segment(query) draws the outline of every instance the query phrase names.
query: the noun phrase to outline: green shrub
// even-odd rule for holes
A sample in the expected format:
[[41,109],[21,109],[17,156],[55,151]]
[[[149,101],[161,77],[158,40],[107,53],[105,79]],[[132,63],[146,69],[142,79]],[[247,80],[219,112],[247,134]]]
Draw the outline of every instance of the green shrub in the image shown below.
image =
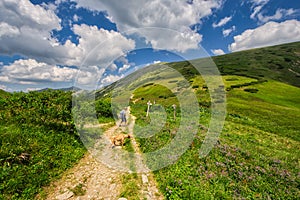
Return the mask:
[[149,83],[144,85],[141,87],[145,87],[150,86],[155,84],[153,83]]
[[[14,93],[4,100],[1,100],[1,104],[0,115],[2,119],[0,123],[0,199],[34,199],[37,193],[41,192],[42,188],[61,175],[65,170],[69,168],[81,158],[86,150],[81,142],[74,126],[71,110],[72,106],[72,99],[71,92],[67,92],[51,90],[40,92],[34,92],[24,93],[22,92]],[[21,155],[29,155],[25,157]]]
[[256,93],[260,90],[253,88],[247,88],[245,89],[244,90],[244,91],[252,93]]
[[226,79],[226,81],[238,81],[238,79],[236,78],[230,78]]
[[111,102],[110,102],[111,100],[107,98],[108,99],[101,99],[96,101],[95,104],[95,108],[98,119],[100,117],[110,118],[113,118],[113,114],[111,106]]

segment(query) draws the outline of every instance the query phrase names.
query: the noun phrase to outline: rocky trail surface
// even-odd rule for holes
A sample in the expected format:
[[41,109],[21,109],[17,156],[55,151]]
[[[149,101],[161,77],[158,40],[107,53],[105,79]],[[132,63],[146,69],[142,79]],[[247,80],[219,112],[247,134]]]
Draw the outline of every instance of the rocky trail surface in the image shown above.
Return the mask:
[[[45,188],[45,192],[47,195],[46,199],[51,200],[93,200],[103,199],[106,200],[114,200],[137,199],[137,195],[130,197],[122,198],[120,194],[122,190],[124,191],[122,176],[132,173],[132,172],[121,171],[104,163],[99,161],[95,156],[95,152],[89,151],[74,167],[67,171],[65,173],[60,180],[53,182],[49,187]],[[160,192],[158,191],[156,183],[150,170],[144,169],[143,172],[137,174],[137,180],[132,180],[137,182],[139,189],[138,199],[148,199],[146,200],[155,199],[164,199]],[[129,134],[133,135],[133,129],[135,121],[135,117],[130,114],[130,123],[126,126],[120,126],[116,125],[108,129],[103,133],[103,137],[106,141],[110,141],[110,138],[118,133],[126,132]],[[131,139],[131,143],[136,155],[141,159],[135,159],[135,164],[139,169],[142,164],[145,169],[138,146],[133,136]],[[111,147],[111,142],[109,146],[108,150],[113,151]],[[94,128],[99,128],[99,126],[94,126]],[[118,148],[122,150],[120,146]]]

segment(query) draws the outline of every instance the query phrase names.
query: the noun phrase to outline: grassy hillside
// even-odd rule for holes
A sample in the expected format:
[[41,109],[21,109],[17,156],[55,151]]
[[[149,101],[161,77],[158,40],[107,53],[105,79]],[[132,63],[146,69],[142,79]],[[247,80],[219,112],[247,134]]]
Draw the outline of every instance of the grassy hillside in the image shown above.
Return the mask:
[[[235,75],[244,76],[257,79],[258,80],[274,80],[282,82],[299,87],[300,87],[300,41],[295,43],[285,44],[281,45],[263,48],[249,50],[237,52],[220,56],[216,56],[212,58],[222,75]],[[188,78],[193,76],[198,73],[190,64],[190,63],[186,61],[184,62],[170,63],[169,65],[177,70]]]
[[[222,73],[225,86],[227,101],[227,115],[224,127],[217,144],[207,157],[199,159],[199,151],[209,126],[211,111],[210,97],[204,81],[191,66],[188,62],[169,63],[169,65],[177,70],[187,78],[198,99],[200,107],[200,128],[190,147],[176,163],[155,172],[155,176],[161,191],[167,199],[265,199],[295,199],[300,198],[299,163],[300,154],[298,150],[300,143],[300,76],[296,73],[300,72],[299,62],[300,43],[283,45],[235,53],[213,58]],[[151,82],[135,90],[133,98],[130,103],[132,112],[137,118],[136,124],[140,127],[135,130],[139,134],[151,121],[145,114],[147,100],[156,101],[153,110],[162,105],[167,113],[167,120],[164,126],[154,135],[148,138],[138,138],[141,150],[145,153],[157,150],[170,143],[175,136],[180,124],[180,108],[178,108],[176,120],[173,119],[172,103],[179,105],[178,99],[169,89],[156,82],[155,77]],[[165,82],[179,82],[167,76]],[[153,163],[145,156],[149,166]]]
[[9,94],[11,93],[9,93],[5,91],[0,89],[0,98],[6,98],[11,95]]
[[257,79],[270,79],[275,80],[299,87],[300,87],[300,41],[295,43],[286,44],[275,46],[269,47],[238,52],[226,55],[214,57],[213,59],[216,64],[223,75],[239,75],[244,76],[253,77]]
[[37,193],[41,192],[43,187],[62,174],[67,169],[72,167],[75,162],[82,157],[86,150],[83,146],[75,130],[71,114],[72,102],[71,92],[49,90],[41,92],[14,93],[4,99],[0,99],[0,199],[34,199]]
[[[199,150],[208,129],[211,115],[210,95],[205,82],[187,61],[167,64],[184,75],[190,85],[188,87],[195,93],[199,103],[200,123],[198,132],[187,151],[179,158],[178,162],[155,172],[155,176],[161,191],[167,199],[286,199],[295,199],[300,198],[299,164],[300,128],[300,93],[299,68],[300,43],[293,43],[278,46],[239,52],[213,58],[223,76],[227,100],[227,113],[225,125],[217,144],[207,157],[199,159]],[[72,92],[49,90],[39,92],[19,93],[10,94],[0,90],[0,199],[33,199],[39,192],[42,197],[42,188],[58,177],[68,168],[72,167],[82,156],[86,151],[78,136],[74,124],[71,111],[72,107]],[[160,110],[163,106],[166,112],[166,123],[151,137],[138,139],[142,153],[151,152],[160,148],[171,142],[180,126],[181,113],[179,105],[177,109],[176,118],[174,121],[172,104],[179,104],[178,93],[182,92],[181,88],[187,88],[183,80],[175,79],[172,73],[168,74],[158,72],[150,79],[145,79],[135,84],[135,77],[142,77],[145,71],[141,71],[127,77],[124,81],[141,86],[134,91],[134,95],[130,102],[132,113],[137,117],[135,133],[140,133],[151,121],[145,114],[147,100],[156,101],[156,105],[151,107]],[[92,104],[95,108],[100,122],[111,122],[113,118],[109,93],[119,83],[115,83],[96,93],[97,101],[84,103],[80,109],[83,118],[90,117],[87,109]],[[162,86],[166,84],[175,85],[176,93],[169,88]],[[151,159],[146,161],[151,165]],[[161,83],[157,81],[164,78]]]
[[[155,172],[155,176],[166,199],[199,199],[222,198],[227,199],[236,198],[240,199],[244,198],[275,199],[279,198],[286,199],[292,199],[299,195],[299,161],[300,155],[298,149],[300,142],[300,88],[274,81],[270,81],[250,87],[257,93],[247,92],[246,87],[231,90],[227,92],[228,112],[225,125],[220,137],[219,142],[206,158],[199,158],[199,151],[207,129],[200,129],[190,148],[179,160],[176,164]],[[172,110],[169,102],[176,103],[176,97],[159,98],[156,93],[163,90],[158,86],[149,86],[153,92],[153,97],[142,89],[136,90],[134,100],[136,104],[131,104],[133,114],[138,117],[137,125],[147,125],[150,121],[145,116],[145,104],[147,99],[155,99],[157,104],[164,105],[168,113],[168,119],[166,125],[155,136],[138,140],[144,153],[155,151],[170,142],[176,133],[179,123],[180,115],[177,116],[177,121],[172,120]],[[201,117],[200,123],[207,128],[210,116],[210,107],[201,106],[200,113]],[[236,76],[224,76],[227,88],[231,85],[231,81],[226,81],[234,78],[238,84],[250,81],[248,77]],[[200,91],[198,95],[205,96],[204,92]],[[145,96],[145,100],[135,101]]]
[[[41,91],[34,91],[27,93],[22,92],[8,93],[4,92],[6,98],[0,98],[0,199],[34,199],[38,193],[43,199],[43,187],[48,185],[52,181],[60,177],[67,169],[72,167],[84,154],[86,150],[75,127],[72,110],[72,91],[46,89]],[[92,103],[96,110],[100,122],[104,123],[113,121],[111,110],[110,101],[105,98]],[[85,117],[89,117],[90,112],[85,109],[91,106],[82,104],[81,113]],[[92,102],[84,102],[88,104]]]
[[[268,198],[275,199],[280,198],[287,199],[299,196],[299,159],[300,155],[298,150],[300,135],[300,89],[286,84],[274,81],[270,81],[250,87],[259,91],[255,93],[246,92],[247,87],[231,90],[227,92],[228,113],[225,126],[217,144],[210,154],[205,158],[199,158],[199,152],[206,129],[199,131],[190,148],[179,160],[176,164],[155,172],[155,176],[166,199],[183,199],[232,198]],[[161,131],[151,138],[138,139],[144,153],[154,151],[169,143],[179,124],[180,115],[177,116],[177,121],[172,120],[172,110],[169,103],[176,103],[176,98],[172,97],[160,99],[157,95],[150,96],[142,88],[135,93],[136,98],[146,97],[154,100],[158,103],[165,106],[168,112],[168,121]],[[145,116],[145,99],[132,104],[133,114],[139,119],[136,124],[145,125],[150,122]],[[208,127],[210,108],[201,106],[201,124]],[[230,81],[233,77],[241,83],[250,79],[240,76],[224,76],[226,86],[230,86]],[[153,94],[163,90],[157,86],[156,90]],[[199,96],[206,96],[200,92]],[[150,86],[153,91],[155,86]]]

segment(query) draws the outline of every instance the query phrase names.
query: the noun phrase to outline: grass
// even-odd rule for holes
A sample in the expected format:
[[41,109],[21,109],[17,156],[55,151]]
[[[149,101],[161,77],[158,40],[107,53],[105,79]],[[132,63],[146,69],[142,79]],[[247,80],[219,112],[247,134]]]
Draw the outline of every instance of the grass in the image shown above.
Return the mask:
[[[299,161],[300,155],[297,149],[299,145],[300,115],[299,105],[300,99],[300,88],[271,80],[247,86],[247,83],[255,82],[257,79],[235,75],[223,76],[226,88],[236,85],[243,85],[227,91],[227,114],[226,122],[218,143],[206,158],[199,158],[199,150],[206,132],[200,129],[188,151],[183,154],[175,164],[154,172],[161,191],[167,199],[209,199],[213,198],[220,199],[258,199],[292,199],[299,196]],[[171,119],[172,113],[169,109],[166,125],[152,137],[148,138],[138,139],[143,153],[152,152],[162,147],[172,140],[171,133],[177,126]],[[141,125],[146,125],[151,121],[144,117],[146,100],[137,102],[132,105],[132,112],[139,120]],[[203,83],[201,77],[194,76],[190,82],[200,87],[194,87],[198,98],[203,97],[199,102],[210,99],[207,91],[202,89]],[[207,127],[209,123],[210,111],[209,106],[200,106],[201,117],[200,122]],[[147,93],[147,98],[154,99],[162,89],[150,85],[148,91],[154,91],[151,98],[151,93]],[[139,98],[145,95],[143,88],[135,91],[134,97]],[[175,97],[170,97],[159,102],[167,110],[169,104],[164,106],[164,102],[174,101]],[[246,88],[258,89],[256,93],[245,92]]]
[[248,118],[250,120],[244,122],[245,125],[250,125],[258,128],[262,130],[299,141],[300,140],[299,129],[299,123],[296,122],[299,118],[300,105],[296,102],[300,102],[299,96],[300,94],[299,88],[291,86],[286,84],[272,81],[255,86],[260,91],[254,94],[245,92],[241,90],[235,90],[228,93],[228,108],[230,112],[241,115]]
[[[131,162],[128,164],[130,165],[129,168],[130,169],[132,173],[127,173],[122,175],[121,179],[122,185],[121,191],[119,195],[120,198],[123,197],[129,200],[137,200],[141,199],[140,195],[141,185],[141,178],[136,172],[135,174],[136,168],[134,161],[134,155],[128,155],[132,157],[129,158]],[[132,143],[130,139],[128,138],[126,138],[124,143],[123,150],[134,153],[135,151]]]
[[10,93],[9,93],[5,91],[0,89],[0,98],[6,98],[10,96]]
[[[33,199],[38,193],[42,193],[42,188],[61,176],[64,171],[72,167],[83,155],[86,151],[72,125],[70,112],[65,112],[61,109],[65,109],[71,101],[71,94],[59,91],[45,91],[40,93],[36,92],[26,93],[15,93],[1,102],[1,106],[5,108],[0,110],[0,117],[2,117],[0,125],[0,199]],[[19,159],[23,152],[30,155],[28,159]]]
[[[57,178],[67,169],[73,166],[74,163],[83,156],[85,150],[80,142],[76,138],[67,135],[62,132],[40,130],[39,128],[8,126],[10,127],[1,127],[1,177],[1,193],[0,197],[4,199],[32,199],[36,194],[42,190],[42,186],[49,184],[51,180]],[[18,161],[17,156],[24,152],[30,153],[31,159],[26,163]]]
[[86,191],[84,184],[80,183],[73,188],[69,188],[69,190],[73,192],[75,196],[81,196],[85,195]]
[[[198,99],[200,107],[200,121],[201,126],[189,149],[174,164],[154,172],[159,187],[166,199],[294,199],[300,198],[299,183],[299,161],[300,155],[298,151],[299,144],[300,116],[299,107],[300,100],[299,77],[289,70],[297,71],[298,55],[300,51],[300,42],[279,46],[236,53],[213,58],[221,72],[224,80],[227,99],[227,115],[224,127],[217,144],[207,157],[199,159],[199,150],[209,125],[211,113],[210,96],[204,81],[187,62],[170,63],[169,65],[179,71],[189,82]],[[171,103],[178,103],[177,98],[168,90],[154,81],[134,91],[134,98],[131,104],[132,112],[137,118],[137,125],[141,127],[134,129],[137,133],[142,132],[152,121],[145,116],[147,100],[154,100],[165,109],[167,116],[164,126],[150,137],[136,139],[140,144],[143,153],[152,152],[163,147],[171,142],[173,138],[171,133],[179,127],[172,118]],[[170,80],[168,76],[166,81],[176,83],[176,80]],[[159,98],[163,93],[166,98]],[[150,167],[152,162],[146,162]],[[177,116],[180,120],[180,112]],[[264,55],[263,59],[259,56]]]
[[[141,149],[143,153],[154,151],[166,145],[172,138],[172,129],[177,130],[180,119],[180,113],[177,112],[178,119],[174,122],[173,115],[173,110],[172,105],[174,104],[179,105],[178,99],[173,95],[169,89],[163,86],[154,84],[154,85],[143,87],[136,90],[134,94],[135,99],[144,99],[135,103],[131,103],[131,110],[133,115],[138,116],[136,121],[136,125],[134,128],[134,132],[136,135],[141,134],[149,134],[154,133],[162,128],[161,134],[157,134],[149,138],[137,138]],[[148,129],[146,127],[151,121],[151,116],[154,123],[158,124],[160,120],[158,117],[154,117],[152,113],[156,110],[160,110],[163,106],[166,113],[166,118],[168,119],[168,123],[164,124],[163,127],[153,126]],[[157,104],[152,105],[150,109],[150,115],[146,118],[147,101],[150,99]],[[160,94],[164,94],[165,98],[160,98]],[[179,106],[176,110],[180,111]]]
[[[300,42],[238,52],[213,58],[223,77],[227,99],[227,115],[225,125],[218,142],[207,157],[199,158],[199,150],[210,122],[211,112],[210,96],[207,85],[188,61],[167,64],[176,70],[188,80],[190,87],[195,93],[199,103],[200,127],[193,141],[186,152],[174,164],[154,172],[160,190],[166,199],[300,199],[299,153],[300,139],[300,72],[299,68]],[[33,199],[38,193],[43,194],[42,188],[61,176],[63,172],[74,165],[86,151],[75,129],[72,117],[72,97],[70,92],[48,90],[40,92],[18,93],[11,94],[0,90],[0,199]],[[174,138],[180,126],[181,114],[176,88],[183,88],[187,85],[171,71],[161,71],[159,65],[150,77],[143,74],[130,75],[129,79],[135,80],[135,77],[143,77],[142,81],[129,86],[135,88],[134,97],[130,103],[133,115],[137,116],[135,134],[142,133],[151,122],[150,118],[145,116],[147,100],[157,102],[150,109],[164,110],[165,115],[151,120],[167,120],[150,131],[157,131],[150,137],[137,139],[143,153],[152,152],[170,143]],[[97,102],[85,102],[79,110],[79,119],[84,121],[93,117],[89,109],[95,108],[99,123],[113,122],[113,111],[110,104],[112,90],[116,84],[112,84],[95,93]],[[130,199],[138,199],[140,180],[135,173],[122,176],[123,187],[120,196]],[[80,195],[84,193],[84,185],[78,185],[73,190]],[[98,137],[100,133],[94,131],[86,139]],[[128,151],[134,150],[127,140],[124,148]],[[173,116],[173,104],[178,105],[175,120]],[[31,155],[26,159],[21,158],[22,152]],[[174,85],[172,89],[162,86],[167,84]],[[150,167],[154,163],[146,159]]]
[[235,75],[259,79],[263,79],[274,80],[282,82],[299,87],[300,85],[300,77],[296,74],[300,72],[299,67],[299,62],[300,42],[286,44],[263,48],[255,49],[228,54],[226,55],[213,57],[213,59],[223,76],[224,75]]
[[120,194],[120,198],[123,197],[128,199],[129,200],[139,200],[140,198],[140,194],[139,190],[140,190],[141,181],[137,174],[135,173],[131,173],[133,174],[126,174],[122,175],[121,179],[122,183],[122,186]]
[[[300,42],[296,42],[294,43],[285,44],[269,47],[249,50],[237,52],[220,56],[216,56],[212,58],[222,75],[233,75],[252,78],[259,80],[273,80],[286,83],[295,86],[300,87],[300,79],[299,72],[300,74],[299,64]],[[177,62],[167,64],[171,67],[175,69],[187,79],[193,78],[199,74],[196,69],[192,67],[188,61],[184,61],[182,62]]]

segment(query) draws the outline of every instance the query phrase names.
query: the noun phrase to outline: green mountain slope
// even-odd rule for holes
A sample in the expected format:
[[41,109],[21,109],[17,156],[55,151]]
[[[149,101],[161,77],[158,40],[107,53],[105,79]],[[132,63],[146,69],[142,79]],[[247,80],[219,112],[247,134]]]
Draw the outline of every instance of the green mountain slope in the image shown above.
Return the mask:
[[[299,163],[300,154],[298,150],[300,143],[300,88],[273,80],[251,86],[237,88],[227,91],[227,116],[224,127],[218,142],[208,156],[204,158],[199,158],[199,152],[205,135],[209,124],[211,111],[209,106],[200,106],[200,121],[202,125],[189,149],[180,158],[178,162],[155,172],[155,176],[166,199],[209,199],[213,198],[220,199],[256,199],[291,199],[299,197]],[[166,106],[168,117],[166,125],[154,137],[138,139],[144,153],[158,150],[171,141],[179,126],[180,115],[177,115],[177,121],[172,120],[172,110],[168,102],[176,102],[176,97],[170,97],[166,99],[157,98],[156,92],[163,90],[158,87],[152,96],[143,89],[136,90],[132,105],[132,112],[137,118],[137,125],[147,125],[149,119],[145,117],[145,104],[148,99],[155,99],[157,104]],[[229,87],[234,79],[236,84],[241,84],[252,80],[247,77],[233,75],[224,77],[225,86]],[[199,100],[207,98],[206,92],[199,89],[195,89]],[[193,84],[201,85],[200,77],[194,77]],[[255,89],[256,93],[248,92],[247,88]],[[137,100],[146,95],[146,100]],[[146,159],[151,166],[151,160],[147,160],[147,155]]]
[[9,93],[5,91],[0,89],[0,98],[6,98],[11,95],[9,94],[11,93]]
[[[211,112],[210,94],[202,77],[187,61],[167,64],[175,69],[187,79],[190,84],[189,88],[193,90],[198,99],[200,110],[200,127],[197,134],[188,150],[182,155],[176,163],[162,169],[155,171],[155,177],[166,199],[295,199],[299,198],[299,173],[300,119],[300,42],[239,52],[226,55],[213,57],[213,59],[220,71],[225,85],[227,104],[227,114],[224,127],[216,145],[207,157],[199,159],[199,150],[209,127]],[[136,123],[139,127],[135,129],[136,133],[141,133],[146,126],[151,122],[150,118],[145,116],[147,101],[157,102],[153,107],[153,111],[163,105],[166,112],[166,124],[150,137],[137,139],[149,167],[153,166],[153,160],[146,153],[158,150],[171,142],[180,126],[180,103],[176,94],[160,83],[176,83],[179,89],[182,82],[163,72],[159,73],[152,77],[143,77],[143,70],[127,77],[130,87],[135,87],[134,77],[140,77],[145,80],[140,82],[141,87],[134,90],[134,95],[130,102],[132,114],[137,117]],[[97,93],[99,97],[110,92],[113,87],[108,87]],[[172,107],[173,103],[177,104],[176,120],[174,120]]]
[[[271,79],[290,84],[295,86],[300,87],[300,41],[295,43],[285,44],[281,45],[263,48],[249,50],[218,56],[212,57],[212,58],[222,75],[238,75],[242,76],[251,77],[260,80],[269,80]],[[168,65],[174,68],[187,77],[191,77],[198,73],[191,65],[187,60],[183,62],[171,63]]]
[[275,46],[269,47],[238,52],[226,55],[214,57],[213,59],[223,75],[237,75],[253,77],[260,79],[271,79],[287,83],[295,86],[300,87],[300,41],[295,43],[286,44]]

